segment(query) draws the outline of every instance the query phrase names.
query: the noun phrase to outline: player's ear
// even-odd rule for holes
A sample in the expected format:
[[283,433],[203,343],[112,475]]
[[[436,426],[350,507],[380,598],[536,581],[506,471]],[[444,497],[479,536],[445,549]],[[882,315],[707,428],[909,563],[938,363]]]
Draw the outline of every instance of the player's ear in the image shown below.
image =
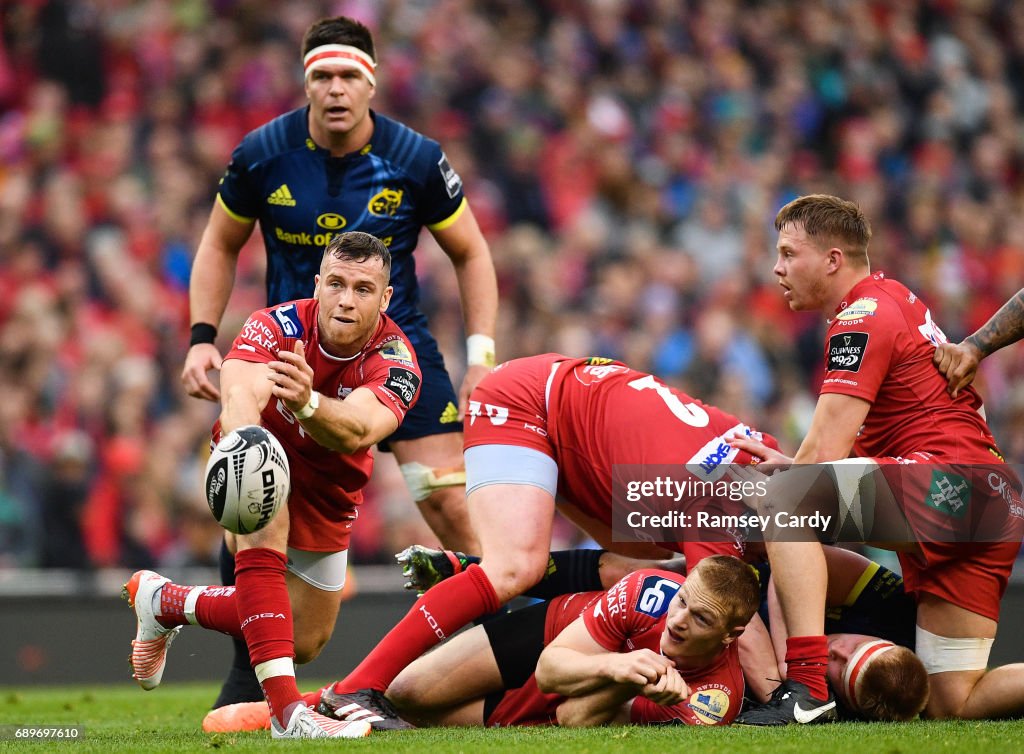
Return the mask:
[[319,296],[320,288],[321,276],[319,273],[315,275],[314,282],[314,287],[313,298],[318,298]]
[[386,312],[390,302],[393,292],[393,286],[388,285],[385,289],[382,295],[379,310],[382,313]]
[[722,641],[723,645],[727,646],[735,641],[745,631],[745,626],[741,625],[729,629]]
[[844,253],[839,247],[832,247],[827,251],[828,259],[828,272],[836,272],[842,265],[844,257]]

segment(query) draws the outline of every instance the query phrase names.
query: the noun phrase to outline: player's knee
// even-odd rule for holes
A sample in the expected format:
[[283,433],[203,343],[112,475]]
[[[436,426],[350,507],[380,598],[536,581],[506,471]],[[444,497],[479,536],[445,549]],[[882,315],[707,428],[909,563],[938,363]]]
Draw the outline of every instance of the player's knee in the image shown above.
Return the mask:
[[[421,708],[425,690],[422,680],[414,674],[403,671],[389,685],[386,691],[386,696],[399,712],[412,712]],[[436,678],[432,681],[436,684]]]
[[502,602],[521,594],[538,583],[543,578],[548,561],[548,551],[526,552],[505,552],[489,562],[485,553],[481,565]]
[[408,462],[400,465],[400,470],[414,500],[419,504],[440,505],[452,495],[464,496],[465,476],[465,468],[460,465],[447,468],[432,467],[416,462]]
[[286,553],[289,531],[289,516],[286,502],[280,508],[271,521],[266,526],[259,530],[246,535],[235,535],[235,552],[247,549],[263,548],[275,550],[282,553]]
[[934,634],[918,626],[916,633],[915,652],[920,658],[929,676],[930,693],[925,713],[928,718],[963,718],[972,692],[986,671],[993,638],[951,638]]
[[304,631],[301,636],[295,635],[295,664],[306,664],[316,659],[333,634],[330,629],[316,629],[309,631]]

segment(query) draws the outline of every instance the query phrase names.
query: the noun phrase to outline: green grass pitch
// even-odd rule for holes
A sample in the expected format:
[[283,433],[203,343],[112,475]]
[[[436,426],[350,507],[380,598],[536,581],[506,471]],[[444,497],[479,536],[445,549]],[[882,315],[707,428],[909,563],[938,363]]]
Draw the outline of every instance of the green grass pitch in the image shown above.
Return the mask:
[[206,735],[200,731],[200,722],[217,688],[211,684],[170,684],[148,694],[133,686],[79,687],[24,689],[0,688],[0,726],[23,725],[57,726],[84,725],[83,737],[78,741],[35,743],[13,740],[9,727],[1,727],[0,751],[52,751],[101,754],[182,752],[263,752],[269,747],[291,751],[346,751],[428,754],[433,752],[479,754],[490,752],[543,752],[547,754],[599,754],[603,752],[723,754],[784,754],[788,752],[878,752],[886,754],[922,752],[1001,752],[1024,751],[1024,721],[988,722],[918,722],[906,724],[875,724],[851,723],[770,730],[739,728],[630,727],[577,730],[550,728],[512,729],[438,729],[374,734],[367,739],[350,741],[270,741],[268,732]]

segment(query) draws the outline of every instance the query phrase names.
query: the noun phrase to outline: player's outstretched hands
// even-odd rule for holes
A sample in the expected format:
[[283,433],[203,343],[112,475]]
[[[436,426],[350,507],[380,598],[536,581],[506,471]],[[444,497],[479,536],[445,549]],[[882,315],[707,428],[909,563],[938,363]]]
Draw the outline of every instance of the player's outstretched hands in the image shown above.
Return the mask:
[[681,675],[675,667],[670,667],[657,682],[648,684],[641,690],[641,694],[657,704],[664,706],[676,704],[686,698],[690,692],[688,687]]
[[970,385],[975,378],[979,364],[984,356],[977,347],[967,340],[958,344],[948,343],[939,344],[933,356],[933,361],[940,372],[948,380],[947,391],[954,399],[960,390]]
[[661,677],[674,667],[667,658],[649,649],[641,649],[626,653],[610,653],[607,657],[608,664],[605,675],[615,683],[624,684],[628,683],[643,688],[651,684],[657,684]]
[[222,356],[214,344],[210,343],[198,343],[190,348],[187,354],[181,377],[181,382],[190,396],[217,402],[220,398],[219,389],[211,382],[207,372],[220,370],[222,362]]
[[297,340],[291,352],[282,349],[278,354],[278,360],[269,362],[270,371],[269,378],[275,383],[272,389],[272,395],[282,400],[290,411],[294,412],[302,409],[309,402],[312,390],[313,370],[306,360],[304,344],[301,340]]

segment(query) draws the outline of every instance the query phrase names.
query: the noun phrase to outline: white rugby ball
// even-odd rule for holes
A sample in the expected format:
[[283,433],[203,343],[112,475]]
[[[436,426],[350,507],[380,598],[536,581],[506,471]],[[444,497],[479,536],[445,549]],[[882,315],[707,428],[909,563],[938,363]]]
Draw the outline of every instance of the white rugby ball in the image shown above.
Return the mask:
[[237,534],[250,534],[266,526],[273,518],[290,493],[290,471],[287,456],[279,441],[262,426],[248,424],[225,435],[213,449],[205,469],[204,484],[207,501],[211,511],[222,527]]

